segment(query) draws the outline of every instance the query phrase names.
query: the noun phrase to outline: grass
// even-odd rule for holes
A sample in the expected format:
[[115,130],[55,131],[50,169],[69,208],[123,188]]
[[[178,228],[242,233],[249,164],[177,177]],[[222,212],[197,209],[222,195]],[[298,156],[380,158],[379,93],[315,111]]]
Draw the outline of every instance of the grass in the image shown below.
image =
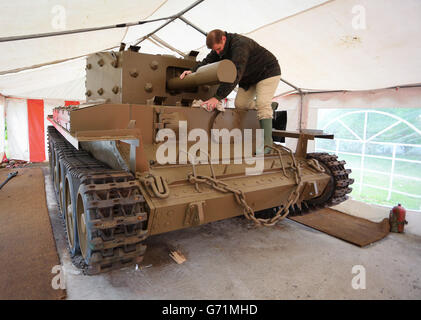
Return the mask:
[[[366,186],[365,184],[388,189],[390,184],[392,167],[392,159],[381,159],[366,157],[361,164],[361,156],[348,155],[340,152],[348,152],[361,154],[363,145],[362,141],[347,142],[342,140],[339,145],[339,159],[347,162],[346,168],[354,170],[350,177],[356,179],[351,196],[357,200],[391,206],[401,203],[406,209],[421,210],[421,198],[413,197],[393,192],[389,195],[388,190],[382,190]],[[387,108],[364,110],[366,109],[318,109],[318,128],[323,128],[328,132],[333,133],[337,139],[356,139],[340,122],[329,123],[334,118],[344,116],[340,119],[362,139],[365,135],[367,140],[397,121],[396,117],[406,120],[416,128],[421,128],[421,108]],[[392,157],[394,146],[377,144],[371,142],[389,142],[421,145],[421,135],[403,122],[375,137],[365,145],[365,155]],[[409,178],[393,177],[392,190],[406,193],[421,196],[421,180],[415,180],[410,178],[421,178],[421,164],[407,162],[396,160],[394,166],[394,173]],[[421,146],[396,146],[396,158],[421,161]],[[321,140],[316,140],[316,149],[337,150],[338,140]],[[366,132],[364,136],[365,112],[368,112]],[[375,173],[364,171],[368,169],[384,173]],[[365,169],[361,175],[362,166]],[[349,113],[356,111],[359,113]],[[381,111],[381,114],[375,111]]]
[[[392,164],[392,160],[369,158],[364,158],[364,168],[385,173],[383,174],[363,171],[363,187],[360,186],[361,172],[361,156],[348,155],[339,153],[338,156],[339,160],[345,160],[347,163],[345,167],[352,170],[350,177],[354,179],[355,183],[351,186],[353,190],[350,197],[364,202],[373,203],[390,206],[394,206],[400,203],[407,209],[414,210],[421,210],[421,198],[412,197],[392,192],[389,200],[387,200],[388,196],[388,191],[382,190],[367,186],[364,184],[385,188],[389,188],[390,180],[390,175]],[[394,176],[391,190],[398,191],[420,196],[421,194],[421,181],[413,180],[409,178],[403,178]],[[421,164],[409,163],[396,160],[394,173],[410,177],[421,178]],[[412,160],[421,160],[416,158]]]

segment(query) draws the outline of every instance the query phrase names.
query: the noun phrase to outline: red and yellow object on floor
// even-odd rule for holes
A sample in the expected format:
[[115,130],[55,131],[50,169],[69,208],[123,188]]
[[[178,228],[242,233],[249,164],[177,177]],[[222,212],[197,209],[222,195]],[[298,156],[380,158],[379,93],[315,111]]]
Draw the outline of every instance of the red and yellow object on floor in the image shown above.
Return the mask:
[[392,232],[400,233],[404,233],[404,225],[408,223],[405,219],[406,215],[406,211],[404,207],[402,207],[400,203],[398,206],[393,207],[391,211],[390,210],[389,220],[391,229],[389,230]]

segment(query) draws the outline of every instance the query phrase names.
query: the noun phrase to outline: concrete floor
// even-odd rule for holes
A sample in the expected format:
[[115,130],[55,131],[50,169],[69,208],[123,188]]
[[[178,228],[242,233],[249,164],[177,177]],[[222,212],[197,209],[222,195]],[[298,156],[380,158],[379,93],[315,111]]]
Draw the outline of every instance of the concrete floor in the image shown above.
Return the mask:
[[[94,276],[83,275],[71,262],[67,249],[64,227],[59,216],[48,167],[44,167],[48,206],[58,250],[65,272],[68,299],[421,299],[421,237],[404,234],[391,234],[381,241],[364,248],[360,248],[287,219],[272,228],[251,228],[247,220],[240,217],[152,237],[147,240],[148,249],[143,263],[137,270],[133,267]],[[360,264],[366,269],[366,290],[356,290],[352,288],[352,267]],[[179,248],[188,260],[179,266],[168,256],[169,248]]]

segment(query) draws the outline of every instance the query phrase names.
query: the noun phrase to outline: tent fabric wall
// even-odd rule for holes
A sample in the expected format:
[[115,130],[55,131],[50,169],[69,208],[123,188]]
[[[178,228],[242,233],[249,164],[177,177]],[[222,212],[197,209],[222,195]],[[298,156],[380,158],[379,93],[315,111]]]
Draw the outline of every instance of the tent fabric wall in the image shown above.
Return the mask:
[[[283,77],[300,88],[323,90],[362,90],[386,88],[392,86],[420,83],[421,59],[421,45],[415,41],[421,28],[421,2],[416,0],[390,1],[376,0],[343,0],[333,1],[247,34],[274,52],[284,68]],[[355,20],[358,16],[359,10],[353,12],[354,8],[360,8],[364,14],[361,19],[365,18],[365,28],[358,29]],[[276,41],[272,38],[276,34]]]
[[[0,37],[5,37],[71,30],[85,28],[100,27],[122,23],[144,20],[156,11],[166,1],[160,0],[92,0],[88,1],[80,0],[63,0],[51,1],[43,0],[41,1],[1,1]],[[29,67],[82,56],[117,46],[123,40],[128,28],[118,28],[91,32],[0,43],[0,52],[8,54],[0,59],[0,72],[14,71]]]
[[[417,0],[389,1],[377,0],[336,0],[326,2],[310,9],[265,25],[260,28],[245,33],[275,54],[281,65],[282,77],[301,89],[328,90],[364,90],[381,89],[397,85],[420,84],[421,64],[421,44],[415,41],[421,28],[421,2]],[[209,50],[202,46],[199,57],[202,58]],[[360,17],[365,24],[358,25]],[[283,87],[277,94],[283,93]]]
[[[300,88],[323,90],[369,90],[420,83],[421,65],[421,47],[417,39],[421,24],[421,2],[417,0],[390,1],[386,3],[382,0],[289,0],[282,1],[268,0],[266,6],[258,6],[254,0],[233,0],[228,3],[222,0],[207,0],[198,5],[183,16],[205,31],[217,28],[244,34],[254,39],[274,53],[280,62],[283,78]],[[76,57],[118,46],[121,41],[132,44],[164,23],[159,22],[123,28],[55,37],[0,43],[1,52],[6,52],[0,63],[0,74],[12,70]],[[68,23],[65,30],[165,17],[172,15],[193,4],[195,0],[144,0],[132,1],[126,0],[117,2],[93,0],[88,2],[62,0],[54,3],[65,8]],[[60,64],[52,66],[49,74],[60,74],[62,79],[50,76],[42,69],[38,69],[31,74],[33,82],[27,81],[28,87],[8,85],[12,73],[0,78],[0,93],[6,96],[60,99],[84,99],[83,77],[84,59],[77,59],[73,62],[68,61],[65,68]],[[6,5],[0,14],[0,37],[51,31],[52,9],[47,0],[35,5],[32,1],[22,1],[22,4],[11,3]],[[179,20],[174,21],[155,34],[176,48],[186,52],[200,48],[199,60],[209,51],[204,45],[205,36]],[[172,51],[150,40],[141,42],[141,52],[166,54]],[[280,82],[277,94],[284,93],[292,89]],[[65,90],[70,87],[75,88],[71,96],[65,96]],[[50,97],[48,87],[54,88],[55,94]],[[25,18],[25,24],[21,23],[15,16]],[[226,8],[223,15],[219,14],[221,7]],[[363,21],[361,28],[354,22]]]
[[50,100],[7,98],[6,101],[6,120],[8,131],[8,139],[9,159],[23,160],[33,162],[40,162],[48,160],[47,128],[50,124],[46,117],[52,114],[54,108],[59,106],[80,104],[80,101]]
[[5,96],[39,99],[62,99],[85,100],[85,73],[86,60],[82,58],[50,66],[45,66],[40,68],[22,71],[22,72],[5,75],[0,75],[0,92]]
[[27,102],[28,126],[29,153],[29,160],[32,162],[40,162],[45,161],[45,151],[44,128],[44,101],[42,100],[28,99]]
[[[228,3],[222,0],[208,0],[201,3],[183,16],[205,31],[216,28],[244,34],[254,39],[274,53],[280,62],[284,79],[300,88],[323,90],[369,90],[420,83],[421,65],[421,47],[417,39],[421,24],[421,2],[417,0],[390,1],[386,3],[382,0],[288,0],[282,1],[268,0],[266,6],[258,6],[254,0],[233,0]],[[122,34],[120,29],[115,29],[65,36],[0,43],[0,47],[5,54],[0,62],[0,73],[43,63],[78,57],[119,45],[120,41],[132,44],[161,25],[163,21],[125,28]],[[70,2],[62,0],[56,3],[64,6],[68,15],[66,30],[139,20],[143,18],[160,18],[172,15],[192,4],[195,0],[140,1],[122,1],[118,2],[94,0],[86,3],[80,0]],[[31,1],[25,1],[17,6],[22,12],[19,16],[26,17],[25,24],[12,21],[15,4],[7,3],[1,13],[0,26],[0,37],[4,36],[29,33],[51,31],[51,8],[43,1],[40,8]],[[186,52],[200,48],[200,59],[209,51],[204,46],[205,36],[177,19],[158,32],[158,36],[174,47]],[[34,97],[41,88],[8,88],[15,93],[5,94],[0,77],[0,94],[34,98],[71,98],[67,96],[52,96]],[[141,44],[141,53],[169,53],[168,49],[154,42],[144,40]],[[81,84],[79,74],[67,74],[68,82],[57,82],[62,86]],[[42,79],[38,83],[46,82],[50,77],[33,72],[33,79]],[[283,93],[292,89],[281,83],[277,93]],[[360,28],[354,21],[364,21]],[[223,15],[219,14],[221,7],[226,8]],[[83,95],[84,91],[80,88],[78,92]],[[74,68],[82,72],[82,67]],[[23,27],[16,24],[35,27]]]
[[[286,110],[288,113],[288,119],[287,130],[296,130],[297,128],[308,129],[316,129],[318,118],[317,114],[319,108],[364,108],[368,109],[379,108],[421,108],[421,87],[416,87],[383,89],[366,91],[352,91],[332,92],[305,94],[301,103],[299,94],[292,94],[284,96],[278,96],[273,100],[279,102],[279,110]],[[295,151],[296,144],[296,140],[287,138],[286,141],[288,147]],[[314,141],[308,141],[309,152],[314,152]]]
[[18,99],[14,98],[12,99],[6,99],[6,119],[8,138],[7,137],[8,144],[9,158],[13,159],[29,161],[29,150],[28,127],[28,120],[27,103],[26,99]]
[[4,153],[5,149],[5,99],[4,97],[0,95],[0,163],[3,158]]
[[[215,29],[220,29],[241,34],[245,34],[269,24],[276,22],[280,19],[284,19],[329,1],[323,0],[265,0],[263,5],[259,4],[254,0],[206,0],[183,15],[188,20],[199,27],[206,32]],[[187,53],[191,50],[203,48],[205,44],[205,36],[178,19],[163,29],[158,31],[156,35],[174,47],[182,51]],[[195,0],[168,0],[163,6],[148,18],[151,19],[163,17],[171,15],[180,11],[192,4]],[[133,31],[129,29],[124,41],[128,42],[132,41],[138,37],[140,33],[146,34],[148,26],[142,26],[140,27],[133,27]]]

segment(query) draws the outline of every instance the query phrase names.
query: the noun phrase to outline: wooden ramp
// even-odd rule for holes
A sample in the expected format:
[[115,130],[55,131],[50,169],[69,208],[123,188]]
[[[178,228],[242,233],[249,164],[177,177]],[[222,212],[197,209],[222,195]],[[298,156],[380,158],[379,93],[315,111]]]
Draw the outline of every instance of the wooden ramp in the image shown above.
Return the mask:
[[9,172],[18,171],[18,175],[9,181],[0,191],[0,299],[65,299],[65,290],[55,290],[52,286],[53,275],[52,270],[54,266],[60,265],[46,204],[44,177],[41,168],[24,168],[20,169],[0,169],[0,183],[5,180]]
[[288,217],[292,220],[330,235],[356,245],[362,247],[382,239],[389,234],[389,223],[388,219],[384,219],[381,223],[376,223],[368,220],[353,216],[328,208],[324,209],[321,209],[312,213],[301,216]]

